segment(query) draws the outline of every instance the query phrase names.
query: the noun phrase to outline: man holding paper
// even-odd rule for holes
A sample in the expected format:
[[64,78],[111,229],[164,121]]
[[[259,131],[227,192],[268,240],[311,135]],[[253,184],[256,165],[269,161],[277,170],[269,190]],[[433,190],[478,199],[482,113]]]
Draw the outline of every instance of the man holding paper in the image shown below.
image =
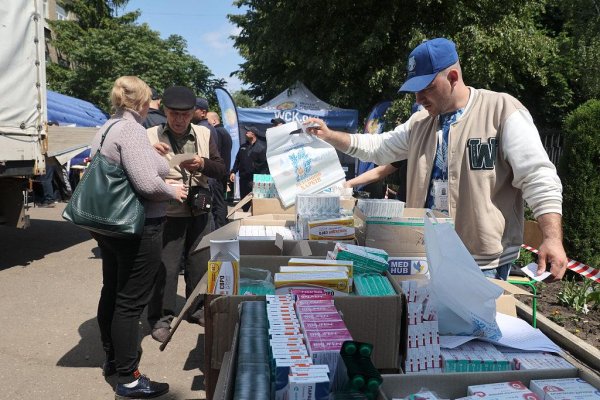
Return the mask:
[[[183,203],[171,202],[168,206],[163,240],[162,265],[158,275],[154,291],[148,306],[148,320],[152,328],[152,337],[159,342],[164,342],[169,334],[171,322],[175,315],[178,275],[183,261],[185,269],[186,297],[190,295],[206,271],[207,265],[195,259],[191,253],[197,246],[204,235],[210,232],[209,214],[210,196],[208,177],[221,178],[226,171],[224,162],[218,151],[216,140],[206,127],[191,124],[197,99],[191,89],[179,85],[164,90],[163,103],[168,123],[151,128],[147,131],[150,141],[159,152],[170,161],[171,168],[167,178],[189,187],[188,201]],[[201,322],[201,309],[189,316],[188,321]],[[205,200],[200,203],[194,199]]]
[[411,115],[408,121],[391,131],[378,135],[354,135],[330,130],[321,119],[310,119],[308,123],[317,123],[309,131],[349,155],[381,165],[404,159],[408,160],[407,207],[427,207],[444,212],[454,219],[457,233],[486,275],[507,280],[512,262],[518,258],[523,233],[524,213],[524,200],[530,205],[543,233],[543,241],[539,249],[538,276],[548,268],[554,280],[562,279],[568,262],[562,243],[562,186],[554,166],[548,158],[530,114],[518,100],[508,94],[473,88],[465,85],[457,53],[453,42],[442,37],[421,43],[410,53],[408,61],[408,76],[400,91],[416,93],[416,103],[426,108]]

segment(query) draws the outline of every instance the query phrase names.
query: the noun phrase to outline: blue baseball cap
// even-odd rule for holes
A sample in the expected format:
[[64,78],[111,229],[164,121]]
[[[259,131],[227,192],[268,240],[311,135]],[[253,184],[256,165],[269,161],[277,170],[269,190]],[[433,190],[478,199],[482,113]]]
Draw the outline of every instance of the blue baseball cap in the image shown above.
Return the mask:
[[407,67],[407,79],[398,91],[401,92],[418,92],[426,88],[433,80],[439,72],[459,61],[455,45],[452,41],[444,38],[435,38],[420,44],[409,55]]

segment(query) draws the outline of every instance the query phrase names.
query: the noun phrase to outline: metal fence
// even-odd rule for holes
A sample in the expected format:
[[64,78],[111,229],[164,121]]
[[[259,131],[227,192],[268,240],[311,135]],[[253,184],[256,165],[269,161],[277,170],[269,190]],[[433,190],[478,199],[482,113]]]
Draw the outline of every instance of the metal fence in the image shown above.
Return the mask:
[[562,137],[561,133],[557,132],[546,133],[546,134],[542,136],[542,142],[547,153],[552,163],[557,167],[560,158],[562,154]]

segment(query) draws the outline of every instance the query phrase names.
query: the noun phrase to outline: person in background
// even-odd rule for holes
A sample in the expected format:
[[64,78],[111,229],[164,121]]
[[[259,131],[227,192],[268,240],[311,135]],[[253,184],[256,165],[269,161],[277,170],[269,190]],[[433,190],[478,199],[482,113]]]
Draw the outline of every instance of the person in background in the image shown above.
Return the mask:
[[143,123],[144,128],[148,128],[166,123],[166,117],[160,108],[161,104],[161,96],[155,88],[151,88],[152,94],[148,114],[146,118]]
[[[212,212],[215,224],[215,230],[227,224],[227,205],[225,201],[225,197],[228,187],[228,173],[226,173],[221,180],[215,179],[213,183],[210,179],[208,184],[212,184],[211,188],[213,191],[213,205]],[[229,133],[220,122],[219,115],[215,112],[207,112],[207,121],[214,127],[217,133],[219,149],[221,156],[224,160],[226,171],[229,171],[231,167],[231,158],[232,140]]]
[[[164,231],[164,244],[162,254],[162,263],[153,294],[148,306],[148,322],[152,328],[151,335],[156,341],[165,342],[170,332],[170,325],[176,313],[177,286],[180,268],[184,262],[184,271],[186,298],[190,295],[207,270],[207,263],[201,261],[199,253],[192,254],[205,234],[210,232],[209,212],[205,209],[199,209],[189,202],[170,202],[167,208],[167,218]],[[191,89],[183,86],[175,86],[165,89],[163,103],[167,119],[167,124],[153,127],[147,130],[147,135],[157,151],[168,160],[179,154],[188,155],[187,160],[171,167],[167,177],[183,187],[189,185],[190,197],[195,193],[202,193],[208,197],[208,178],[222,178],[226,170],[214,137],[206,127],[191,124],[197,99]],[[203,315],[202,304],[198,308],[192,309],[187,317],[188,322],[203,324]]]
[[[399,161],[396,161],[389,164],[377,166],[344,183],[344,187],[349,188],[354,188],[358,186],[371,184],[379,181],[396,172],[400,173],[398,191],[394,195],[395,199],[405,202],[406,200],[406,160]],[[411,108],[411,114],[424,109],[420,104],[414,103]],[[400,120],[396,122],[400,125]],[[390,189],[388,188],[387,192],[389,193]]]
[[[250,193],[253,189],[253,174],[268,174],[269,172],[266,157],[266,146],[262,141],[257,140],[258,134],[258,129],[253,126],[244,126],[245,131],[246,142],[240,146],[229,178],[232,183],[235,182],[235,176],[239,171],[239,176],[240,198],[242,199]],[[241,207],[244,211],[248,211],[250,207],[250,202]]]
[[[164,180],[169,171],[168,164],[152,147],[141,124],[148,112],[151,91],[144,81],[134,76],[123,76],[115,81],[111,94],[111,102],[115,112],[112,116],[98,131],[91,144],[91,154],[95,154],[99,147],[101,152],[107,159],[123,168],[136,192],[142,197],[146,218],[142,236],[138,238],[121,238],[92,233],[101,251],[103,283],[98,308],[97,318],[100,329],[100,336],[106,355],[106,361],[103,366],[103,375],[108,376],[118,373],[118,382],[116,386],[116,397],[142,399],[156,397],[168,392],[169,384],[151,381],[138,370],[141,354],[138,350],[139,344],[139,319],[148,301],[160,266],[163,228],[165,220],[166,202],[171,200],[179,204],[186,199],[187,191],[184,187],[171,186]],[[102,137],[106,132],[105,140],[101,143]]]
[[[398,161],[393,163],[380,166],[377,166],[355,177],[344,183],[344,188],[354,188],[358,186],[365,185],[383,180],[386,177],[399,170],[400,166]],[[404,194],[404,199],[397,198],[398,200],[405,201],[405,192]]]
[[565,273],[567,260],[562,241],[562,186],[555,167],[548,158],[530,114],[520,102],[510,95],[466,86],[454,42],[444,38],[436,38],[420,44],[409,54],[407,79],[399,91],[416,93],[416,102],[426,109],[411,115],[408,121],[391,131],[378,135],[354,135],[330,130],[322,120],[313,117],[306,122],[319,125],[308,130],[346,154],[382,165],[407,158],[407,207],[430,208],[447,213],[455,222],[456,231],[486,276],[507,279],[513,261],[517,259],[523,238],[524,212],[524,200],[530,205],[544,237],[538,253],[538,276],[548,268],[554,280],[560,280]]
[[[212,193],[213,206],[213,210],[211,213],[211,218],[212,229],[217,229],[226,223],[227,207],[224,200],[224,190],[216,179],[212,178],[209,178],[209,186]],[[209,107],[207,99],[201,97],[197,97],[194,115],[192,119],[192,123],[209,129],[217,144],[220,154],[222,155],[223,140],[213,125],[209,122],[207,118]],[[230,169],[226,165],[227,170]]]
[[272,120],[271,118],[272,127],[278,126],[286,123],[286,121],[281,118],[273,118]]

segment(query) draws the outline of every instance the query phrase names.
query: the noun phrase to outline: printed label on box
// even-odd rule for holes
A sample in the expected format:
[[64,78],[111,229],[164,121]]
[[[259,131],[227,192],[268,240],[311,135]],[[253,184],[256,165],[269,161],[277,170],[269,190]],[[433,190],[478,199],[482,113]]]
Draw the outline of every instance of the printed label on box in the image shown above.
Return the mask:
[[388,260],[388,270],[391,275],[407,275],[428,274],[428,265],[427,261],[425,257],[396,257],[390,256]]

